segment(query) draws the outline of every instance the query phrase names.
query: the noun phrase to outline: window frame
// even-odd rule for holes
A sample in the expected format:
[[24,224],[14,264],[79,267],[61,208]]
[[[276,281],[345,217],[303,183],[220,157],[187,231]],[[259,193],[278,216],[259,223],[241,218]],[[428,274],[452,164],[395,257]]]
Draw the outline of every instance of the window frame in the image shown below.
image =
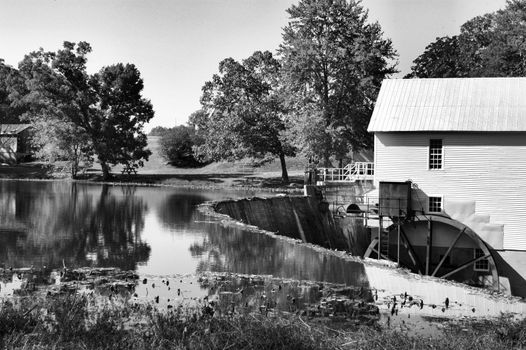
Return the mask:
[[[431,138],[429,139],[428,148],[428,157],[427,162],[428,170],[435,171],[439,171],[444,169],[444,147],[443,138]],[[438,154],[438,153],[434,153],[433,150],[438,150],[438,147],[432,147],[432,143],[439,141],[440,141],[440,155],[439,153],[440,160],[440,167],[432,167],[432,164],[436,164],[434,163],[437,162]],[[432,158],[433,156],[437,158]]]
[[[478,261],[473,264],[473,270],[477,272],[489,272],[490,270],[489,261],[487,258]],[[484,252],[479,248],[474,248],[473,251],[473,255],[474,259],[475,259],[481,256],[484,256]],[[481,255],[476,255],[479,251]],[[482,266],[477,264],[484,264],[483,268]]]
[[[427,207],[427,212],[430,213],[439,213],[439,214],[444,212],[444,198],[443,196],[435,195],[430,195],[428,196]],[[440,211],[431,211],[431,199],[438,198],[440,201]]]

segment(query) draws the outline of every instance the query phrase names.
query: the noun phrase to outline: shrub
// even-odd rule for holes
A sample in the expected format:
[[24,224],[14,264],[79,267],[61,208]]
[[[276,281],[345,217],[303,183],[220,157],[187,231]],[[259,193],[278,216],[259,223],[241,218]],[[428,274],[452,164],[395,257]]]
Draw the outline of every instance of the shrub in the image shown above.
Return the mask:
[[171,130],[168,128],[160,126],[155,126],[157,127],[152,128],[151,132],[150,130],[149,136],[163,136],[163,134]]
[[163,157],[173,165],[181,167],[194,167],[200,165],[194,156],[194,153],[192,149],[195,143],[195,131],[193,128],[184,126],[177,126],[163,133],[160,140],[160,152]]

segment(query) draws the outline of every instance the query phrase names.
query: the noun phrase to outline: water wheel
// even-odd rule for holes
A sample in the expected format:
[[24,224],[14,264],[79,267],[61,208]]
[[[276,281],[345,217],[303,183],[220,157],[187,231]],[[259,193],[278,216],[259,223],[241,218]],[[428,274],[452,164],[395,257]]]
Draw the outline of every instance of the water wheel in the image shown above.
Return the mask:
[[[380,239],[374,238],[365,253],[366,257],[374,256],[400,262],[400,265],[420,274],[434,276],[441,278],[463,281],[462,276],[468,272],[467,268],[473,268],[474,272],[479,264],[485,269],[483,275],[491,276],[490,287],[497,291],[499,287],[499,278],[495,261],[485,242],[469,227],[455,220],[444,216],[433,214],[426,214],[417,216],[400,224],[400,237],[398,243],[398,225],[394,224],[388,227],[380,235]],[[451,260],[455,260],[452,265]]]

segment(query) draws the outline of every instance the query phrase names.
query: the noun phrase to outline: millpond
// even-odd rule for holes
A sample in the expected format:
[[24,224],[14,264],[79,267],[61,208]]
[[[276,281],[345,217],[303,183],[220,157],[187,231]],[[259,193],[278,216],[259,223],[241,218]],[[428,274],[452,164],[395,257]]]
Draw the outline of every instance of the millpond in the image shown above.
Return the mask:
[[[0,285],[0,297],[12,297],[28,280],[27,271],[44,271],[47,285],[60,285],[63,271],[85,268],[106,271],[110,268],[133,272],[135,278],[130,290],[130,298],[172,307],[178,301],[201,300],[221,297],[242,300],[243,305],[259,308],[273,306],[288,311],[318,303],[317,312],[344,296],[348,299],[360,298],[380,310],[380,322],[399,327],[420,327],[419,322],[438,317],[499,316],[502,312],[520,314],[526,311],[525,303],[515,298],[507,298],[456,283],[415,275],[388,264],[361,260],[344,252],[327,249],[260,230],[202,210],[202,205],[209,202],[257,196],[270,197],[277,194],[260,190],[229,190],[107,185],[58,181],[7,181],[0,181],[0,267],[4,275]],[[368,314],[370,310],[366,307],[363,314]]]
[[98,185],[63,182],[47,182],[1,181],[0,187],[0,263],[5,267],[45,267],[49,268],[104,267],[117,267],[123,270],[132,270],[141,275],[161,276],[194,274],[204,272],[228,272],[246,274],[269,275],[282,278],[332,282],[360,285],[364,276],[362,265],[329,256],[325,256],[308,247],[254,232],[242,226],[222,225],[220,219],[209,216],[198,210],[197,206],[208,201],[264,195],[264,192],[184,189],[177,188]]

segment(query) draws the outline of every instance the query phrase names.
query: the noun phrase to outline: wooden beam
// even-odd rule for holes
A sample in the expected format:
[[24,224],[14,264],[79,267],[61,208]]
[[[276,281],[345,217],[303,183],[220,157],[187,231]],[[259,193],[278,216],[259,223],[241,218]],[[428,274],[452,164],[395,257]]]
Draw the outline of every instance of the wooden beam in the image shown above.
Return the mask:
[[459,239],[465,231],[466,228],[464,227],[461,231],[460,229],[457,235],[451,243],[448,248],[446,252],[435,269],[432,274],[432,276],[435,276],[438,271],[449,255],[451,251],[456,244]]
[[[497,269],[496,264],[493,257],[492,257],[488,259],[489,267],[491,271],[492,275],[492,284],[493,282],[492,288],[497,291],[500,291],[500,288],[499,277]],[[488,253],[490,254],[489,251],[488,249]]]
[[376,238],[374,238],[371,242],[366,251],[364,255],[365,259],[366,258],[370,257],[370,255],[374,250],[375,252],[374,248],[378,243],[378,239]]
[[415,252],[402,227],[401,226],[400,231],[402,238],[402,242],[408,253],[408,254],[417,270],[419,274],[422,274],[422,266]]
[[486,259],[491,257],[491,255],[489,254],[474,259],[462,265],[456,269],[440,277],[442,278],[446,278],[468,267],[481,260]]
[[426,256],[425,275],[429,275],[430,266],[432,250],[432,222],[430,217],[428,220],[428,226],[426,244]]
[[373,247],[372,251],[378,254],[379,257],[380,255],[383,259],[388,260],[389,260],[389,258],[383,254],[380,253],[375,249]]

